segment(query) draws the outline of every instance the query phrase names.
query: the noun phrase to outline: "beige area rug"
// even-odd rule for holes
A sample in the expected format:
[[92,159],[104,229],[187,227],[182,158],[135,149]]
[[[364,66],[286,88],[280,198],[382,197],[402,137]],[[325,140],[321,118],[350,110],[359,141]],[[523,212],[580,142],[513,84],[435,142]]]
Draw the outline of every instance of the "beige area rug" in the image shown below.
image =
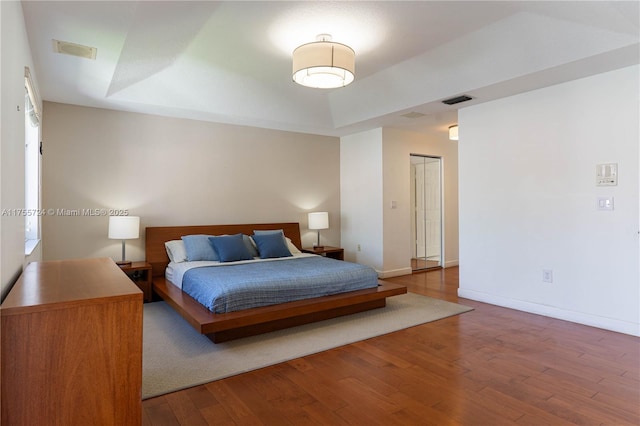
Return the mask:
[[468,307],[415,294],[409,293],[388,298],[386,307],[364,312],[219,344],[214,344],[205,336],[198,333],[170,307],[163,302],[144,304],[143,367],[143,399],[194,386],[344,345],[473,310]]

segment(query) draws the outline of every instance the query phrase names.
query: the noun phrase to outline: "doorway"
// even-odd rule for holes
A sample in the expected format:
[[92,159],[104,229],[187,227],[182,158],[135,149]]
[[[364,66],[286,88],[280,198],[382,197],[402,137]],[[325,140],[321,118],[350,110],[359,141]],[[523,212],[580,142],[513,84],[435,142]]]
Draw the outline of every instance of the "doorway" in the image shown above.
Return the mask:
[[442,238],[442,158],[411,154],[410,159],[411,172],[412,238],[412,254],[411,265],[413,271],[435,268],[441,268],[443,256],[442,251],[443,247]]

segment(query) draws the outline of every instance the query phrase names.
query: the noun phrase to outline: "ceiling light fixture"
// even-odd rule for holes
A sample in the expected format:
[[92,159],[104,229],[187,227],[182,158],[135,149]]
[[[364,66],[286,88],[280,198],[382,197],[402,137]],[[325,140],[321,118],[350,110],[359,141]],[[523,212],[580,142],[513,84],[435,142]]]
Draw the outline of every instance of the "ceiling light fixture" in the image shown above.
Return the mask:
[[453,125],[449,127],[449,139],[454,141],[458,141],[459,140],[458,135],[458,125]]
[[319,34],[314,42],[301,45],[293,51],[293,81],[303,86],[315,88],[332,88],[343,87],[354,81],[355,53],[353,49],[343,44],[332,42],[330,34]]

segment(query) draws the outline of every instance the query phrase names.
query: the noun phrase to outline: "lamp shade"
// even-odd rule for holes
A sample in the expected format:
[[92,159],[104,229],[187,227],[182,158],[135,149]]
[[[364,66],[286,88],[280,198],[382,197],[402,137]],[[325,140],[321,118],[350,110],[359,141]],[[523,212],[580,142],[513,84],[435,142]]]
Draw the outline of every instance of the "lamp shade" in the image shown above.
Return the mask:
[[459,140],[458,133],[458,125],[453,125],[449,127],[449,139],[452,140],[456,141]]
[[135,216],[110,216],[109,221],[108,238],[113,239],[135,239],[139,238],[139,228],[140,218]]
[[329,223],[328,212],[313,212],[308,214],[308,226],[310,230],[329,229]]
[[324,34],[318,36],[318,41],[302,45],[293,51],[293,81],[303,86],[315,88],[334,88],[346,86],[355,80],[355,52],[348,46],[339,43],[331,42],[331,36]]

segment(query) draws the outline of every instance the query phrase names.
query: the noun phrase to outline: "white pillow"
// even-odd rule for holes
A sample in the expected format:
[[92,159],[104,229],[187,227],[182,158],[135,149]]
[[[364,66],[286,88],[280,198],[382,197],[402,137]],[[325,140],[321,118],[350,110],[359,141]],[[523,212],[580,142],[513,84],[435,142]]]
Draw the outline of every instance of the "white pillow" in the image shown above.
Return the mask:
[[179,263],[187,261],[187,255],[184,243],[182,240],[173,240],[165,242],[165,247],[170,261],[175,263]]
[[301,252],[292,242],[288,237],[285,237],[287,244],[287,246],[291,254],[300,254]]

